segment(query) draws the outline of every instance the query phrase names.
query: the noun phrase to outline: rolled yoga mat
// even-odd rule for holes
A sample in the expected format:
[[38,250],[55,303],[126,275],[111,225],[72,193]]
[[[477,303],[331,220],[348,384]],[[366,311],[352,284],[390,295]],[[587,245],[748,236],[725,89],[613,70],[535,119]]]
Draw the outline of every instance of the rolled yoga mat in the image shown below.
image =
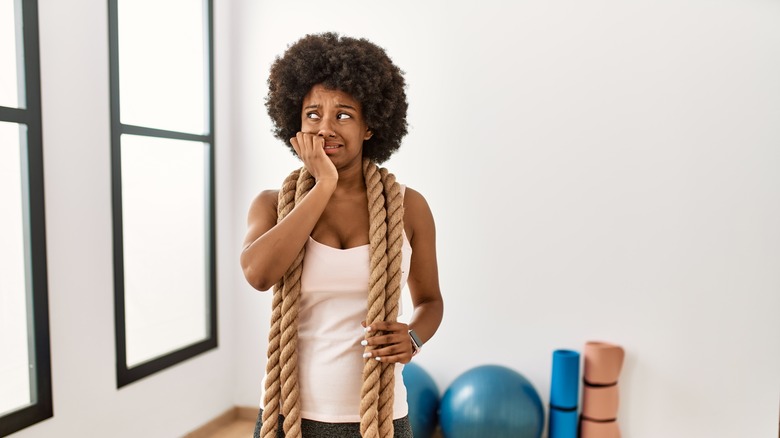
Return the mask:
[[577,438],[578,404],[580,373],[580,354],[572,350],[554,350],[553,355],[552,373],[550,395],[550,411],[548,429],[548,438]]
[[584,351],[583,378],[583,389],[582,410],[580,426],[580,438],[620,438],[620,432],[617,421],[618,403],[619,403],[618,380],[623,364],[625,352],[621,346],[605,342],[588,341]]

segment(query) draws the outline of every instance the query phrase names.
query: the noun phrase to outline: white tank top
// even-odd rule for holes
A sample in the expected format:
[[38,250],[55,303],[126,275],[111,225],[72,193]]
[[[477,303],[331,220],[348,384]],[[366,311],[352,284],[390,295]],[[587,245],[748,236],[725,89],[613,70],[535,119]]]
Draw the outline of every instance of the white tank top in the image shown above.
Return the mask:
[[[369,244],[347,249],[338,249],[320,243],[309,237],[305,247],[305,255],[301,280],[301,293],[298,330],[299,382],[302,418],[318,421],[336,423],[360,421],[360,398],[363,366],[366,360],[362,356],[365,348],[359,344],[366,335],[361,324],[367,313],[369,270]],[[408,415],[406,392],[402,376],[403,364],[396,364],[393,419],[398,419]],[[403,236],[401,290],[405,289],[411,258],[412,249],[404,231]],[[399,317],[403,310],[399,301]]]

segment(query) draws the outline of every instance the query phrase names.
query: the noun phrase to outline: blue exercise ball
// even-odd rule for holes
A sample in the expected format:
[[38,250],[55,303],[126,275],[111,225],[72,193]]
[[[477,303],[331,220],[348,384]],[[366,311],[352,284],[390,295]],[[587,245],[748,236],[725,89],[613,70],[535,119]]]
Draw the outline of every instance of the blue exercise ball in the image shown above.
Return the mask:
[[543,430],[545,415],[541,399],[533,385],[521,374],[509,368],[498,365],[482,365],[465,372],[456,378],[445,392],[440,401],[440,424],[444,438],[540,438]]
[[433,378],[420,366],[412,362],[404,366],[402,373],[403,379],[407,392],[407,402],[409,410],[408,415],[414,438],[432,438],[438,425],[438,414],[440,398],[440,392]]

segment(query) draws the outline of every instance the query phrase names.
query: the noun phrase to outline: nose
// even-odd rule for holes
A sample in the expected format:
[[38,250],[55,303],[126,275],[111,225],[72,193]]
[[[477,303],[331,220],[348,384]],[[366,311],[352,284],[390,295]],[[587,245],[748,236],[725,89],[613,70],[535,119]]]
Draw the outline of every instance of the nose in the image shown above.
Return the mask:
[[328,127],[323,127],[318,131],[317,136],[328,137],[335,137],[335,132],[332,128]]
[[327,137],[335,137],[335,132],[332,126],[332,120],[328,117],[326,117],[321,120],[319,128],[320,128],[317,133],[318,136]]

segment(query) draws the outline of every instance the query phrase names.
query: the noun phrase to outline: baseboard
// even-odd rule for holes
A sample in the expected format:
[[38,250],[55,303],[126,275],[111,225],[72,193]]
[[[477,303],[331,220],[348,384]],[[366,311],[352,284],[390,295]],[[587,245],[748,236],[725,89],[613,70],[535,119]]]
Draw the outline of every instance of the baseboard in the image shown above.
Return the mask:
[[234,406],[191,432],[186,434],[181,438],[210,438],[219,430],[236,421],[245,420],[255,421],[258,413],[258,408],[254,407],[244,407]]

